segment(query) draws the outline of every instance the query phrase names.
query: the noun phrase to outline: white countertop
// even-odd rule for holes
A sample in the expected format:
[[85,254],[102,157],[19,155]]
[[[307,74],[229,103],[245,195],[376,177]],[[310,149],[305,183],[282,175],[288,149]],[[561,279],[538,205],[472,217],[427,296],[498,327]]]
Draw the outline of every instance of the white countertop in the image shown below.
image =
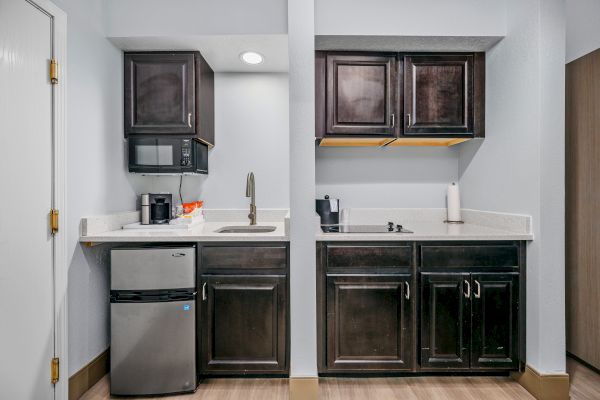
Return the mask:
[[413,233],[329,233],[317,232],[317,241],[445,241],[450,240],[454,241],[485,240],[532,240],[533,236],[528,233],[521,233],[508,230],[497,229],[484,226],[466,223],[464,224],[448,224],[443,222],[419,221],[413,221],[404,224],[404,228],[413,231]]
[[80,242],[195,242],[210,242],[219,241],[223,242],[234,241],[288,241],[289,237],[285,232],[284,222],[267,222],[259,223],[258,226],[276,226],[276,231],[265,233],[216,233],[217,230],[226,226],[248,226],[248,221],[240,221],[234,222],[228,221],[226,222],[204,222],[190,229],[119,229],[80,237]]
[[257,226],[272,226],[276,228],[273,232],[259,233],[216,233],[218,229],[228,226],[248,226],[247,210],[205,210],[206,221],[188,229],[175,229],[168,226],[158,228],[122,229],[124,225],[139,222],[139,212],[127,212],[109,215],[83,218],[81,222],[79,241],[85,243],[132,242],[219,242],[242,241],[254,242],[275,241],[289,241],[289,210],[258,210],[258,217]]
[[[448,224],[443,222],[445,215],[445,209],[365,209],[343,209],[341,222],[348,224],[385,224],[389,221],[400,224],[414,233],[323,233],[320,228],[318,215],[315,219],[315,240],[320,241],[422,241],[533,240],[531,217],[523,215],[462,209],[464,224]],[[82,218],[79,242],[94,243],[123,242],[225,242],[244,241],[253,242],[276,241],[289,241],[289,210],[262,210],[258,210],[258,226],[276,226],[275,231],[266,233],[215,233],[219,229],[226,226],[248,226],[247,210],[205,210],[206,221],[190,229],[121,229],[125,225],[139,221],[139,212],[128,212],[104,216]]]

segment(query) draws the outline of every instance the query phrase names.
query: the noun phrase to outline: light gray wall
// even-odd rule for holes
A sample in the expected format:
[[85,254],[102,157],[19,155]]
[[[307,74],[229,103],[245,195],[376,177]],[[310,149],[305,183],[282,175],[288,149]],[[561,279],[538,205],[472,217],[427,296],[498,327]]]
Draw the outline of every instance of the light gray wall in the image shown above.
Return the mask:
[[349,148],[319,147],[316,151],[316,195],[320,198],[327,194],[334,198],[340,198],[341,207],[374,207],[378,208],[391,207],[412,208],[431,207],[444,208],[447,184],[458,180],[458,150],[454,148],[421,147]]
[[291,364],[290,373],[291,377],[317,376],[316,317],[316,296],[315,221],[314,197],[315,193],[315,156],[314,133],[315,120],[314,71],[314,0],[288,0],[289,49],[290,65],[289,75],[290,85],[289,115],[290,139],[290,210],[291,214],[290,229],[290,283],[291,345]]
[[527,287],[527,362],[541,372],[565,371],[564,278],[564,63],[563,56],[565,49],[564,0],[509,0],[507,4],[507,37],[487,53],[486,112],[486,139],[481,143],[466,143],[460,146],[459,172],[463,207],[505,212],[514,212],[532,215],[535,240],[528,246]]
[[108,12],[106,16],[107,36],[215,35],[240,34],[287,34],[287,2],[283,0],[254,0],[250,1],[230,0],[173,0],[169,1],[159,0],[106,0],[108,5]]
[[320,0],[315,2],[315,35],[375,35],[420,36],[503,36],[506,29],[506,18],[505,1],[490,0],[372,0],[367,2],[342,0]]
[[102,214],[128,209],[135,198],[124,169],[124,151],[122,143],[122,53],[104,38],[102,23],[104,2],[100,0],[54,0],[68,14],[67,61],[67,224],[66,228],[70,261],[68,274],[69,350],[68,370],[71,375],[108,347],[108,271],[106,263],[106,248],[84,249],[78,244],[78,230],[80,218],[85,215]]
[[600,48],[600,25],[599,21],[600,11],[600,1],[596,0],[566,0],[566,62],[568,63],[590,52]]
[[[184,201],[203,199],[207,208],[248,208],[249,201],[245,196],[246,175],[250,171],[254,171],[256,183],[256,200],[258,208],[289,208],[289,133],[288,114],[289,108],[288,73],[216,73],[215,78],[215,116],[216,146],[209,151],[209,176],[187,176],[183,178],[183,195]],[[178,197],[179,177],[157,177],[133,175],[129,177],[137,194],[164,191],[173,193],[175,202],[179,203]]]

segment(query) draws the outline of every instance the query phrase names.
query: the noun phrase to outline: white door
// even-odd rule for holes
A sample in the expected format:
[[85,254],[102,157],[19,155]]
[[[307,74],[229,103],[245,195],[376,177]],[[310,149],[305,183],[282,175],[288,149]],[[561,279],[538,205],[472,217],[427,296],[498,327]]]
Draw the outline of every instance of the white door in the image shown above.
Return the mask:
[[52,56],[52,18],[27,0],[0,0],[0,358],[0,399],[54,399],[54,392],[50,372],[51,359],[54,353],[54,298],[53,294],[54,274],[54,240],[50,233],[48,215],[53,203],[53,108],[52,87],[49,78],[49,63]]

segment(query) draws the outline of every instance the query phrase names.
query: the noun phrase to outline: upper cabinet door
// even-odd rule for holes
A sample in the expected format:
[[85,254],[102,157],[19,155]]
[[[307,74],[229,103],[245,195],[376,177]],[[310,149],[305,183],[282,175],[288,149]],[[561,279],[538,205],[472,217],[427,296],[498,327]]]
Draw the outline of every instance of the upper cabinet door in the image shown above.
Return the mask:
[[125,108],[124,118],[126,135],[131,134],[173,134],[196,135],[195,88],[195,70],[194,53],[125,53],[125,98],[124,102]]
[[474,55],[410,55],[404,57],[405,72],[404,79],[404,134],[429,136],[437,134],[443,135],[454,134],[472,134],[474,130]]
[[498,369],[502,368],[511,369],[517,368],[519,359],[519,328],[518,324],[519,318],[519,273],[479,273],[472,275],[473,294],[472,307],[472,335],[471,368],[476,369]]
[[326,135],[373,135],[394,137],[396,129],[395,125],[397,97],[397,83],[396,55],[364,55],[328,54],[326,60],[327,87],[326,94]]

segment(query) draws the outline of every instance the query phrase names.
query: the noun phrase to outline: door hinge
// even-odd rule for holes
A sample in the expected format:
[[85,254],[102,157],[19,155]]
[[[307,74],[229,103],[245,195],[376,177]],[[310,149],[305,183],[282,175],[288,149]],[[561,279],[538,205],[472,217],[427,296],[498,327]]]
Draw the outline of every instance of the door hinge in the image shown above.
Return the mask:
[[51,209],[50,212],[50,224],[51,234],[54,235],[58,232],[59,228],[59,211],[56,209]]
[[59,380],[59,358],[55,357],[51,359],[51,382],[52,384],[56,384]]
[[50,78],[51,84],[58,84],[58,65],[57,60],[53,58],[53,59],[50,60]]

